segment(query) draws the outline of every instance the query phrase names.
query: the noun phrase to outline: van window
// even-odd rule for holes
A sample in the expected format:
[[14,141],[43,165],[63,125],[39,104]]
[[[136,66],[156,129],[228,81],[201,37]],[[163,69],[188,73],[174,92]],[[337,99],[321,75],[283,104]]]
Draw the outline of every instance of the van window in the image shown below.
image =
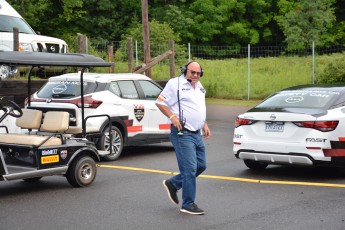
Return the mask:
[[32,34],[36,34],[32,29],[23,19],[11,16],[4,15],[0,15],[0,32],[13,32],[13,28],[15,27],[18,28],[20,34],[21,33]]

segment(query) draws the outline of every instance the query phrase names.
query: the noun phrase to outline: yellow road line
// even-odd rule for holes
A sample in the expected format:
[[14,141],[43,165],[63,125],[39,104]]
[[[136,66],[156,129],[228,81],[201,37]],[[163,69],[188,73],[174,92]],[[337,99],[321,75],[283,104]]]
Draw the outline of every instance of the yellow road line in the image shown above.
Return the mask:
[[[199,178],[213,179],[222,180],[236,181],[252,183],[271,184],[293,185],[307,186],[328,187],[345,188],[345,184],[320,183],[307,182],[287,181],[281,181],[265,180],[253,179],[241,178],[224,176],[202,175],[200,175]],[[174,175],[178,174],[178,172],[174,172],[159,170],[132,167],[124,166],[102,165],[98,164],[97,166],[101,168],[108,168],[124,170],[137,171],[162,174]]]

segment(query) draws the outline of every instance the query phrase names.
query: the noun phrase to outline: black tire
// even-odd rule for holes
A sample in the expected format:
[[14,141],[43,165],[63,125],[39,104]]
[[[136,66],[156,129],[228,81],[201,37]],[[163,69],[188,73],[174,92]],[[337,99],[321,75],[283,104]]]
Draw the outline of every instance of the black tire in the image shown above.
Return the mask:
[[268,165],[269,164],[261,162],[250,160],[244,160],[244,164],[249,168],[255,170],[264,170]]
[[22,180],[26,182],[33,183],[39,181],[42,177],[36,177],[32,178],[26,178]]
[[76,187],[85,187],[90,185],[94,180],[96,176],[97,172],[97,168],[94,159],[88,156],[81,156],[73,160],[66,174],[67,181],[73,186]]
[[[113,161],[119,158],[122,152],[124,146],[124,142],[122,133],[121,132],[117,127],[113,126],[112,127],[112,153],[108,155],[104,155],[101,157],[108,161]],[[109,130],[107,127],[103,132],[102,136],[99,141],[98,144],[98,149],[100,150],[104,150],[109,151],[110,147],[110,143]]]

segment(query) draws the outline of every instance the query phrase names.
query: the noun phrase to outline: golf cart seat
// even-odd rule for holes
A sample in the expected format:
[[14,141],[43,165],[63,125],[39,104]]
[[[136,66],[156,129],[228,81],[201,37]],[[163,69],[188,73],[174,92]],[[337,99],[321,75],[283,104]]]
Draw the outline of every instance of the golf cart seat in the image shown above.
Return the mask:
[[23,116],[17,119],[16,124],[20,127],[24,129],[38,129],[40,132],[36,134],[30,134],[30,132],[26,134],[9,134],[11,133],[0,134],[0,144],[30,145],[38,147],[39,146],[50,146],[61,145],[63,141],[61,135],[57,138],[56,134],[60,134],[67,130],[69,125],[69,112],[56,112],[54,111],[46,112],[41,126],[42,112],[38,110],[23,109]]
[[24,129],[28,129],[30,134],[32,129],[37,130],[40,128],[42,121],[42,111],[30,109],[22,109],[23,115],[20,117],[16,119],[16,125],[21,128]]

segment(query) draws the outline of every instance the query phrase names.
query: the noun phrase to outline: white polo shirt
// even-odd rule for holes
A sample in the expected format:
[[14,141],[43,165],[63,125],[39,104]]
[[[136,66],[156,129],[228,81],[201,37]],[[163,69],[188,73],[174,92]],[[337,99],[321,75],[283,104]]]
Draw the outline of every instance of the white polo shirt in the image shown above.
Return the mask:
[[[161,93],[157,99],[156,104],[166,105],[171,111],[173,113],[185,121],[185,126],[188,130],[195,131],[203,128],[204,124],[206,120],[206,110],[205,97],[206,91],[200,82],[197,83],[194,89],[191,83],[187,81],[184,75],[179,76],[169,80]],[[179,112],[178,93],[179,95],[180,108],[181,114]]]

